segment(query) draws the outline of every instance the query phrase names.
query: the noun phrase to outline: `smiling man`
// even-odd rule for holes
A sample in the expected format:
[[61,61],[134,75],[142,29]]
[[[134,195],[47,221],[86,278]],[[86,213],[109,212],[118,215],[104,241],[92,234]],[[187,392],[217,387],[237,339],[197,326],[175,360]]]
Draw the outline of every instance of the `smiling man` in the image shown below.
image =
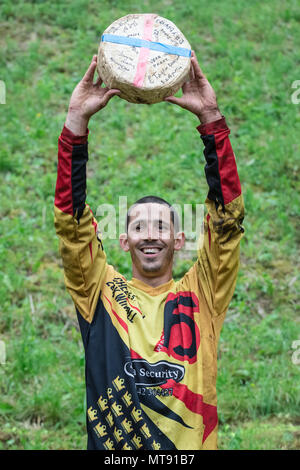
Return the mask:
[[127,234],[120,234],[120,242],[121,248],[125,251],[130,251],[132,262],[132,274],[134,278],[138,278],[154,287],[161,285],[168,281],[172,278],[173,259],[174,251],[179,250],[183,247],[185,239],[184,233],[177,231],[179,228],[178,216],[170,204],[161,198],[153,196],[148,196],[138,200],[128,211],[126,224]]
[[190,77],[183,87],[182,98],[172,96],[165,99],[191,112],[201,121],[197,129],[204,143],[205,171],[209,189],[206,201],[207,213],[204,223],[204,237],[194,264],[180,280],[174,281],[172,272],[174,252],[184,246],[184,235],[179,229],[177,216],[169,202],[155,196],[148,196],[136,201],[127,213],[126,232],[120,235],[120,248],[130,253],[132,262],[132,279],[128,280],[107,262],[102,243],[97,232],[97,223],[86,201],[86,166],[88,158],[88,125],[90,117],[104,107],[118,91],[102,87],[101,76],[94,84],[94,75],[98,59],[95,55],[82,80],[73,91],[65,124],[59,139],[57,180],[55,196],[55,227],[60,240],[60,249],[64,267],[65,283],[75,305],[85,350],[86,374],[88,449],[127,450],[217,449],[217,410],[216,387],[218,339],[228,306],[234,291],[238,269],[244,207],[235,159],[229,138],[229,129],[218,108],[214,91],[200,68],[194,53],[192,53]]

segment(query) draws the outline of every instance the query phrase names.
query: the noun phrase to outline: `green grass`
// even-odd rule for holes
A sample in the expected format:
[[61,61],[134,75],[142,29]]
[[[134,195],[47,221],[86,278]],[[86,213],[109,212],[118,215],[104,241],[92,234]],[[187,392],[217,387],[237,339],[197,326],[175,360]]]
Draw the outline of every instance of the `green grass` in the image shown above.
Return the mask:
[[[220,338],[218,367],[219,441],[221,449],[299,449],[299,365],[292,363],[292,342],[300,338],[299,317],[299,166],[300,106],[291,103],[292,83],[299,78],[300,12],[298,1],[217,1],[191,0],[187,4],[178,0],[148,1],[14,1],[3,0],[1,4],[0,75],[6,86],[6,105],[0,105],[1,144],[0,149],[1,198],[0,203],[0,339],[6,343],[6,364],[0,366],[0,449],[84,449],[86,445],[85,422],[84,354],[72,304],[63,284],[63,274],[53,222],[53,205],[56,176],[57,140],[63,125],[71,92],[82,76],[98,46],[100,35],[109,24],[119,17],[132,12],[155,12],[174,21],[185,34],[195,50],[201,65],[216,90],[220,107],[231,128],[231,140],[236,155],[246,206],[245,233],[241,246],[241,264],[237,285]],[[119,196],[126,195],[129,203],[146,194],[153,193],[179,204],[204,202],[207,190],[203,167],[202,144],[195,129],[198,124],[193,116],[174,106],[163,103],[151,106],[130,104],[116,98],[90,122],[88,202],[95,213],[100,204],[109,203],[118,208]],[[117,240],[106,240],[105,247],[110,260],[123,274],[130,277],[130,258],[119,250]],[[186,254],[176,258],[174,277],[179,278],[194,260]]]

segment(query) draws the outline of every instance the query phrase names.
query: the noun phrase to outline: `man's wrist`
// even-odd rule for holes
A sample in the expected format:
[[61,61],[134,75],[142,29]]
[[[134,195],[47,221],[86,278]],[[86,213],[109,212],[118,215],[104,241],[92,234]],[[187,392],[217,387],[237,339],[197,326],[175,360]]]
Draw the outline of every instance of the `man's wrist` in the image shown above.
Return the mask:
[[88,127],[89,119],[78,112],[75,111],[69,108],[65,123],[66,126],[74,135],[81,136],[85,135]]
[[222,118],[222,115],[218,108],[216,109],[207,111],[200,114],[196,114],[199,119],[201,124],[207,124],[211,122],[213,122]]
[[203,124],[200,124],[197,128],[198,132],[203,136],[211,134],[215,134],[221,131],[228,130],[228,126],[226,122],[225,116],[221,116],[221,118],[211,122]]

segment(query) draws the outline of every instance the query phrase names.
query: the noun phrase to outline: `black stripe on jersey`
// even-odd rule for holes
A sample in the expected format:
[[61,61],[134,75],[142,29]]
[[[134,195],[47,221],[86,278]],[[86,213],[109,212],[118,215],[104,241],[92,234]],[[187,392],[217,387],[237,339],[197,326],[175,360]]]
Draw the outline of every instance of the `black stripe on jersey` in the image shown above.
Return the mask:
[[73,213],[79,223],[81,217],[85,207],[86,195],[86,164],[88,160],[88,145],[87,143],[83,145],[77,145],[73,146],[72,157],[72,173],[71,177],[72,187]]
[[[143,411],[140,405],[141,401],[136,389],[135,380],[124,372],[125,363],[131,360],[129,348],[122,339],[113,324],[110,316],[106,310],[100,296],[92,323],[87,322],[77,312],[85,350],[85,357],[86,365],[85,369],[87,410],[91,408],[97,412],[95,420],[91,421],[87,420],[88,450],[105,450],[104,444],[107,439],[113,440],[115,450],[120,450],[126,442],[133,449],[133,439],[135,435],[141,438],[142,450],[152,450],[151,444],[155,441],[160,445],[160,450],[175,450],[176,448],[173,443]],[[121,442],[114,442],[114,429],[122,430],[122,422],[125,418],[132,422],[133,430],[127,434],[123,432]],[[122,407],[122,413],[119,417],[113,416],[114,424],[110,427],[106,419],[114,401]],[[161,414],[177,421],[177,415],[166,407],[162,406],[161,410],[157,410]],[[95,427],[99,422],[107,427],[105,436],[97,437]],[[124,380],[124,386],[120,391],[116,390],[112,384],[116,376]],[[141,411],[141,420],[135,422],[131,414],[134,408]],[[107,400],[108,408],[103,411],[98,404],[99,396]],[[147,426],[151,435],[150,439],[141,433],[141,426],[144,422]],[[126,391],[130,394],[132,403],[127,405],[123,402],[122,397]],[[112,390],[113,398],[109,398],[107,394],[108,387]]]
[[207,181],[209,188],[208,199],[215,201],[217,208],[219,203],[222,205],[223,210],[225,210],[224,201],[221,184],[221,180],[219,171],[218,160],[216,149],[215,139],[214,135],[206,135],[201,137],[205,146],[204,151],[204,155],[206,160],[205,171]]
[[192,429],[192,427],[187,425],[179,415],[174,412],[169,408],[165,405],[153,395],[152,394],[148,394],[146,395],[141,395],[140,398],[140,402],[147,406],[147,407],[164,416],[169,419],[173,420],[179,423],[185,427],[188,428]]

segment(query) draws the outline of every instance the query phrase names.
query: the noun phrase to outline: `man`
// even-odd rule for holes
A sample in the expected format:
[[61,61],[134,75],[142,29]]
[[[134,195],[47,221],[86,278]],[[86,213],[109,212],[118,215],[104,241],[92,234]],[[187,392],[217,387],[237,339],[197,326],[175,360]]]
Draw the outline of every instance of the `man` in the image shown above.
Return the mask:
[[89,207],[85,202],[88,125],[90,117],[106,105],[119,91],[102,87],[101,76],[94,84],[94,75],[98,58],[94,56],[88,70],[72,94],[65,126],[59,139],[58,172],[55,199],[55,224],[60,243],[66,286],[74,301],[84,344],[86,363],[87,414],[88,449],[162,449],[217,449],[217,404],[216,397],[217,345],[225,314],[234,291],[239,261],[239,246],[242,233],[243,203],[234,154],[228,137],[229,131],[225,119],[219,112],[214,91],[199,67],[196,57],[192,52],[190,79],[184,84],[182,98],[170,97],[165,99],[193,113],[201,120],[198,130],[204,143],[205,169],[209,190],[206,202],[208,213],[205,219],[203,244],[199,247],[197,261],[180,281],[174,282],[172,275],[174,250],[180,250],[184,243],[184,234],[178,231],[176,217],[168,202],[154,197],[139,200],[129,210],[127,220],[127,232],[120,236],[121,249],[130,252],[132,260],[132,279],[128,281],[107,263],[101,240],[97,236],[97,224]]

